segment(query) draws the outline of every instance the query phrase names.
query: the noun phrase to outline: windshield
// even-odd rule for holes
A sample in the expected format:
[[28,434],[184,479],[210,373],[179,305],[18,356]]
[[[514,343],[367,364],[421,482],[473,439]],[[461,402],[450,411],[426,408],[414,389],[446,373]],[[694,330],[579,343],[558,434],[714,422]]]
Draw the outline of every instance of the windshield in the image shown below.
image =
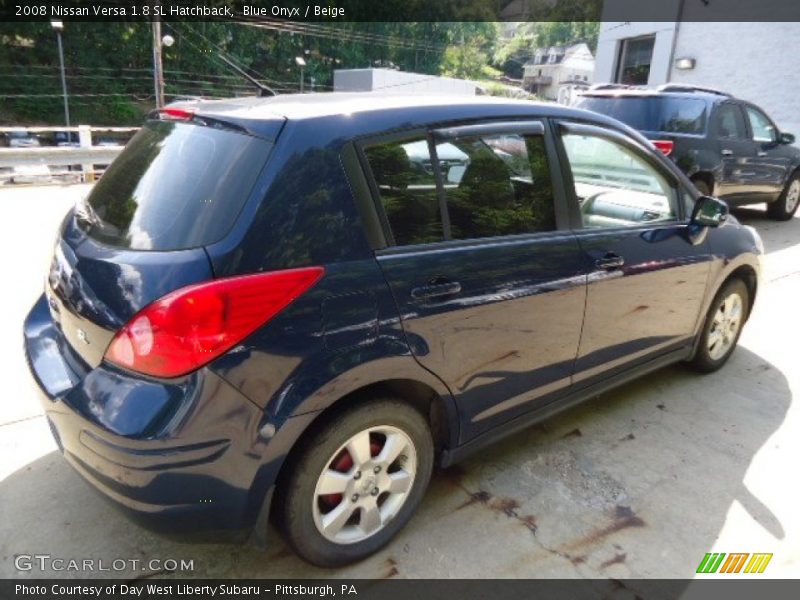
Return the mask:
[[245,202],[273,144],[259,138],[228,130],[186,123],[152,121],[147,123],[132,139],[94,187],[84,206],[85,223],[90,236],[105,244],[137,250],[174,250],[202,246],[218,241],[228,232]]
[[703,134],[706,128],[707,114],[706,102],[700,99],[663,97],[664,96],[642,97],[592,97],[584,96],[578,106],[581,108],[593,111],[615,118],[640,131],[693,134]]

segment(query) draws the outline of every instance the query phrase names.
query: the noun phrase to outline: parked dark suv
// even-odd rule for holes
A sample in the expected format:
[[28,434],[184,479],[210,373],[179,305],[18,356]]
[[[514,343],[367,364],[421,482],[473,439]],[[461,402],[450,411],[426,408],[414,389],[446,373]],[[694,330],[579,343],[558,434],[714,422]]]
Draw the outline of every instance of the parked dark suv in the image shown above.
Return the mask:
[[656,90],[640,89],[614,85],[600,86],[583,94],[577,106],[616,118],[640,131],[675,162],[688,176],[702,194],[718,196],[732,206],[766,202],[768,215],[775,220],[788,220],[794,215],[800,202],[800,150],[792,145],[795,141],[794,135],[780,131],[763,110],[753,104],[712,89],[667,83]]
[[488,443],[632,378],[677,361],[690,361],[702,371],[718,369],[732,353],[757,293],[761,242],[756,232],[728,216],[726,204],[698,194],[685,176],[636,132],[611,118],[554,105],[475,98],[322,94],[181,104],[153,114],[81,204],[65,216],[45,289],[24,324],[25,349],[55,438],[65,457],[92,485],[147,524],[172,532],[265,532],[270,513],[299,555],[319,565],[338,565],[362,558],[384,545],[408,521],[424,494],[435,464],[448,465]]

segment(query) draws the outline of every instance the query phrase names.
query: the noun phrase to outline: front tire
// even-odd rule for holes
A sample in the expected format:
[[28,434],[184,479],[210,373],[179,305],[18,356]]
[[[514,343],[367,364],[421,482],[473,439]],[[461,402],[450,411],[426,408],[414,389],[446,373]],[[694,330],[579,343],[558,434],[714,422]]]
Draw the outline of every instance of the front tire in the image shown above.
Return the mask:
[[767,205],[767,214],[772,219],[780,221],[785,221],[792,218],[800,205],[800,173],[795,173],[790,179],[779,198],[775,201]]
[[433,470],[434,447],[427,420],[416,409],[396,399],[375,400],[338,415],[305,441],[301,454],[290,465],[288,474],[279,487],[276,507],[279,525],[290,546],[303,558],[317,566],[334,567],[358,561],[372,554],[388,543],[410,519],[425,493]]
[[749,298],[749,291],[742,279],[731,279],[720,289],[711,305],[699,339],[696,352],[690,363],[697,370],[707,373],[718,370],[726,363],[736,346],[744,324],[748,316]]

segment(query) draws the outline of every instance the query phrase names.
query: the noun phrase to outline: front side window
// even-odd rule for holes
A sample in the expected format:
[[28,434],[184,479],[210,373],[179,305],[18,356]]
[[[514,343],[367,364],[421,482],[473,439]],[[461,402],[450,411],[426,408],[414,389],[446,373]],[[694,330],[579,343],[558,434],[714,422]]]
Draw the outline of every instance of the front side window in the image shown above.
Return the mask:
[[746,127],[743,115],[739,107],[733,104],[727,103],[721,105],[718,111],[718,133],[719,137],[729,139],[747,139]]
[[556,229],[553,194],[543,135],[506,134],[462,137],[437,144],[437,155],[442,171],[452,239],[468,239],[550,231]]
[[777,141],[778,135],[775,127],[766,115],[759,110],[751,106],[746,107],[747,112],[753,134],[753,140],[760,142],[773,142]]
[[575,193],[580,205],[583,226],[587,228],[598,228],[636,226],[654,223],[674,221],[678,219],[677,201],[674,189],[663,175],[637,152],[625,145],[601,136],[569,133],[562,137],[574,181]]

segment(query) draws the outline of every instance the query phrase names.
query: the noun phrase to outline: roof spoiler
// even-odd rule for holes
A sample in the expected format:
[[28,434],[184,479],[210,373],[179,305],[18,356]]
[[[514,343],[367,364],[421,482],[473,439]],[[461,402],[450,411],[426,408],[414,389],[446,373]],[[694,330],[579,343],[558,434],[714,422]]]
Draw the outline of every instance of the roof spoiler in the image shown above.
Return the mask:
[[667,92],[703,92],[729,97],[731,95],[715,88],[703,86],[699,86],[688,84],[666,83],[668,84],[659,85],[657,88],[658,91]]

